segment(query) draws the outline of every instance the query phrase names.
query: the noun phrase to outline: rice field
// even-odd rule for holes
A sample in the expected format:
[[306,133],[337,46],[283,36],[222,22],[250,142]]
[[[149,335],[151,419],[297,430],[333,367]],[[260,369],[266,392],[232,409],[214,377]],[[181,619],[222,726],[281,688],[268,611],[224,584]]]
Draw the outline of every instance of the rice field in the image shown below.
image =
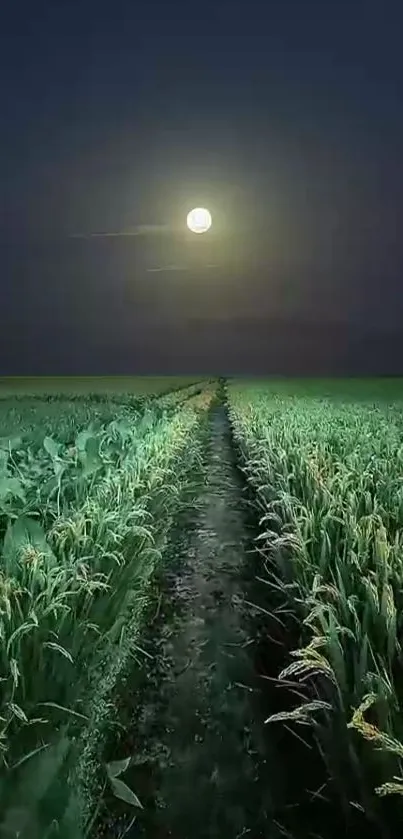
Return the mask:
[[[98,386],[43,382],[19,390],[0,386],[0,654],[0,835],[25,839],[110,835],[108,818],[129,819],[124,829],[129,836],[161,836],[161,823],[175,837],[230,835],[322,837],[364,829],[367,835],[395,836],[403,792],[402,651],[403,555],[403,384],[400,380],[298,381],[193,380],[133,385],[120,381]],[[177,816],[193,796],[179,792],[185,768],[168,801],[160,801],[185,744],[195,767],[201,748],[193,733],[199,699],[207,716],[202,732],[212,726],[225,746],[238,718],[243,720],[236,747],[248,757],[254,806],[245,799],[229,817],[230,797],[242,798],[226,763],[205,744],[199,772],[226,777],[221,794],[206,784],[206,819]],[[172,670],[172,723],[144,729],[148,783],[135,767],[143,729],[139,720],[153,704],[150,685],[163,692]],[[238,715],[240,651],[231,652],[230,668],[220,651],[236,645],[237,630],[247,636],[251,684],[242,686],[242,711]],[[133,686],[148,660],[143,699]],[[219,709],[225,693],[230,711],[227,724]],[[196,711],[185,715],[192,695]]]
[[278,684],[288,684],[295,691],[292,707],[276,712],[267,709],[267,726],[290,724],[304,738],[306,728],[311,727],[313,743],[323,762],[321,796],[336,797],[347,818],[353,806],[377,821],[377,797],[391,797],[403,794],[402,658],[403,552],[403,396],[401,382],[374,383],[350,382],[347,389],[327,382],[327,388],[292,386],[288,383],[265,385],[230,385],[228,391],[230,421],[244,471],[258,512],[258,572],[270,621],[277,624],[277,643],[283,646],[283,667],[277,672]]
[[46,777],[45,765],[54,765],[48,790],[45,782],[32,790],[33,801],[16,818],[20,835],[33,830],[32,813],[46,795],[51,798],[57,767],[63,768],[75,745],[77,722],[91,723],[90,714],[98,711],[102,697],[99,672],[106,681],[118,658],[132,654],[148,581],[159,559],[185,476],[197,458],[197,439],[200,425],[213,393],[206,388],[199,394],[192,385],[185,406],[181,391],[163,403],[140,406],[86,401],[62,406],[46,419],[46,403],[12,414],[14,435],[10,436],[10,410],[3,404],[0,422],[8,433],[2,437],[0,451],[0,538],[3,544],[0,577],[1,696],[0,705],[1,812],[13,815],[21,798],[21,790],[35,771]]
[[104,396],[108,394],[148,394],[153,395],[188,386],[197,381],[199,377],[161,376],[75,376],[69,377],[0,377],[0,398],[20,395],[25,398],[30,395],[43,396],[49,394],[58,395],[82,395],[86,397],[90,394],[100,394]]

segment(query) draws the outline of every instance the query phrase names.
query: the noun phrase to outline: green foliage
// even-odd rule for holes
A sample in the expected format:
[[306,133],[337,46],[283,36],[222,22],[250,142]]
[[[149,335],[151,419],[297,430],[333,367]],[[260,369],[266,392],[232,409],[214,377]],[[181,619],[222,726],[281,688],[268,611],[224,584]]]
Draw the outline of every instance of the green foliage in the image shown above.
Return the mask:
[[[261,525],[257,543],[261,564],[258,574],[265,587],[268,614],[282,622],[286,665],[278,675],[279,682],[293,681],[306,702],[292,710],[270,716],[267,722],[310,723],[324,761],[324,779],[332,777],[344,805],[349,808],[353,796],[367,812],[372,805],[374,788],[380,794],[402,793],[403,727],[401,708],[403,698],[402,665],[403,595],[403,440],[402,397],[400,384],[387,383],[382,399],[379,387],[374,398],[370,384],[350,382],[344,392],[341,384],[306,387],[279,381],[271,385],[231,383],[228,388],[229,411],[233,432]],[[362,715],[370,694],[370,724]],[[293,638],[294,648],[287,651],[288,638]],[[276,596],[276,613],[270,606]]]
[[118,777],[127,770],[131,762],[131,758],[130,757],[123,760],[111,762],[106,767],[107,774],[113,794],[118,798],[131,806],[142,809],[142,805],[135,793]]
[[[165,408],[149,402],[140,410],[125,406],[119,409],[85,403],[72,407],[67,417],[62,402],[40,428],[41,404],[27,422],[23,419],[15,427],[18,433],[0,445],[0,776],[0,810],[4,817],[4,836],[17,829],[24,839],[31,819],[33,836],[38,822],[38,836],[62,835],[74,836],[81,809],[70,795],[71,752],[76,753],[83,721],[88,721],[86,710],[97,694],[100,667],[105,673],[124,642],[126,623],[140,620],[144,603],[143,592],[158,560],[179,500],[187,466],[197,446],[202,405],[190,402],[177,411],[181,396]],[[132,806],[142,807],[136,796],[115,774],[109,778],[114,793]],[[35,787],[35,776],[44,761],[51,778],[43,790]],[[26,795],[27,772],[33,789],[32,800]]]

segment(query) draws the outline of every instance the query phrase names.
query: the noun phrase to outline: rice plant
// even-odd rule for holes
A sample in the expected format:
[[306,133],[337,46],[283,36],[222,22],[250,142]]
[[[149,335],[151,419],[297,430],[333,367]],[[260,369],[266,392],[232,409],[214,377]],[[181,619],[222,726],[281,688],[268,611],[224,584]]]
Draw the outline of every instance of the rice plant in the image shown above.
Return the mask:
[[[61,765],[77,743],[77,733],[88,720],[89,708],[99,689],[100,667],[105,673],[125,641],[125,633],[139,625],[144,607],[143,593],[157,563],[178,504],[188,469],[195,463],[201,418],[212,397],[209,392],[193,397],[181,410],[154,410],[152,403],[140,412],[121,409],[113,419],[97,418],[88,426],[82,427],[83,412],[75,412],[70,435],[59,437],[56,413],[50,435],[31,436],[23,442],[20,434],[0,448],[0,538],[2,542],[0,580],[0,774],[0,811],[13,821],[14,809],[27,800],[16,781],[36,762],[46,760],[41,751],[59,749],[59,743],[69,743]],[[25,809],[19,836],[26,836],[35,814]]]
[[343,400],[339,393],[326,395],[294,393],[289,385],[243,385],[234,381],[228,388],[229,415],[235,439],[259,517],[258,549],[261,560],[260,577],[267,593],[268,610],[273,592],[283,600],[277,615],[283,619],[283,643],[287,649],[287,626],[298,641],[286,655],[286,664],[278,675],[279,682],[299,684],[299,701],[294,709],[268,716],[267,724],[311,725],[323,763],[323,782],[330,782],[347,814],[353,804],[375,819],[376,796],[401,795],[403,790],[402,653],[403,578],[403,421],[401,395],[383,401],[371,398],[370,388],[356,400],[350,390]]

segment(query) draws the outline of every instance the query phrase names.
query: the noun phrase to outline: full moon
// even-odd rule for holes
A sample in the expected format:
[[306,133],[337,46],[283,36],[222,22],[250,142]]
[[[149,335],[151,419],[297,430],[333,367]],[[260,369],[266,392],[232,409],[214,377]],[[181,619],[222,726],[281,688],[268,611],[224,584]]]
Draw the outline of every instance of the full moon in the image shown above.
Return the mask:
[[188,213],[187,218],[187,225],[191,232],[198,233],[198,234],[207,232],[211,226],[212,222],[212,218],[210,212],[204,208],[195,208]]

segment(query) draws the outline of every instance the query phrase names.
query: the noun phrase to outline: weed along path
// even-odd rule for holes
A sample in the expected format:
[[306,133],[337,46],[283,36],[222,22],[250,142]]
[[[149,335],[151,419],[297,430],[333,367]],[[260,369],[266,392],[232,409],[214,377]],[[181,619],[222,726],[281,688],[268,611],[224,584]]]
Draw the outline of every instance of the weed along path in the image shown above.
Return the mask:
[[132,756],[132,764],[123,777],[140,799],[144,810],[136,811],[136,823],[123,829],[127,817],[116,800],[107,800],[107,810],[97,827],[97,835],[164,837],[185,838],[259,836],[257,822],[262,815],[261,792],[259,788],[261,728],[252,705],[254,676],[243,607],[243,575],[247,556],[248,538],[243,512],[242,488],[234,462],[226,411],[222,405],[216,405],[210,411],[208,439],[206,444],[203,485],[196,505],[179,542],[178,553],[159,586],[158,614],[142,644],[148,656],[136,685],[127,680],[120,717],[124,733],[108,755],[109,761]]

